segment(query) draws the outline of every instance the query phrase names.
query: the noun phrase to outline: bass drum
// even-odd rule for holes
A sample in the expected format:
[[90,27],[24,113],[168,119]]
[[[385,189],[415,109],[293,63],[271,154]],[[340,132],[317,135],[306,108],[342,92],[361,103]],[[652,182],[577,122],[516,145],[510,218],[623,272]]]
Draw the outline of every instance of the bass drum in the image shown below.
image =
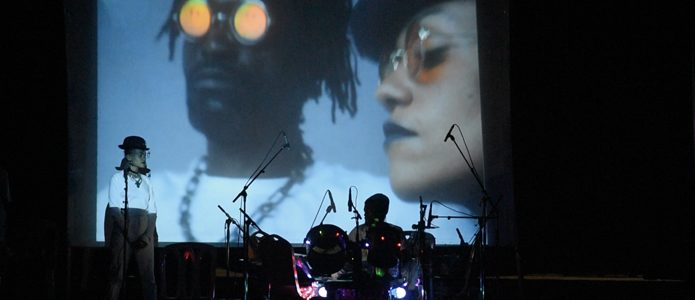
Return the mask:
[[[405,263],[401,270],[401,275],[405,283],[407,283],[406,288],[408,299],[426,299],[425,287],[427,286],[431,288],[432,278],[425,278],[424,273],[427,269],[431,272],[431,262],[433,258],[436,241],[434,236],[430,233],[424,232],[421,240],[418,231],[405,231],[404,234],[406,238],[405,249]],[[430,264],[422,265],[429,261]]]
[[248,255],[249,261],[252,265],[262,265],[262,259],[261,255],[260,246],[262,240],[267,238],[268,236],[265,232],[257,231],[252,234],[250,234],[249,239]]
[[423,270],[419,260],[415,259],[409,259],[404,261],[401,267],[400,273],[401,277],[400,286],[405,288],[408,298],[412,300],[418,299],[425,299]]
[[321,224],[311,229],[307,234],[304,243],[307,253],[306,258],[311,270],[312,275],[316,277],[324,276],[328,276],[342,269],[347,259],[347,245],[348,238],[346,233],[340,228],[334,225],[328,224]]

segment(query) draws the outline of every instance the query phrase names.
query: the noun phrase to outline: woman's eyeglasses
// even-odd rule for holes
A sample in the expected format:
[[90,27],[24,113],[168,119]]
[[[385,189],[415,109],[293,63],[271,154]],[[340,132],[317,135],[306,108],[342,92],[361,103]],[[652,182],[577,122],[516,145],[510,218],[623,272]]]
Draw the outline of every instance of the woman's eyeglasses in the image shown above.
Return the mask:
[[243,0],[229,12],[213,12],[213,11],[206,0],[188,0],[173,17],[187,37],[193,40],[201,38],[208,34],[212,26],[217,22],[222,22],[224,27],[228,34],[227,36],[234,39],[244,45],[252,45],[258,43],[265,35],[270,25],[270,18],[265,5],[261,0]]
[[140,158],[141,159],[149,158],[150,156],[150,151],[132,150],[129,154]]
[[[379,64],[379,74],[381,80],[385,79],[402,66],[406,68],[411,78],[417,82],[422,83],[428,83],[438,79],[441,72],[441,67],[446,60],[446,56],[449,49],[455,45],[441,42],[446,41],[458,37],[463,38],[464,36],[455,36],[436,33],[428,28],[417,23],[413,23],[406,33],[405,48],[398,48],[394,50],[387,56],[382,57]],[[435,42],[433,36],[443,37]]]

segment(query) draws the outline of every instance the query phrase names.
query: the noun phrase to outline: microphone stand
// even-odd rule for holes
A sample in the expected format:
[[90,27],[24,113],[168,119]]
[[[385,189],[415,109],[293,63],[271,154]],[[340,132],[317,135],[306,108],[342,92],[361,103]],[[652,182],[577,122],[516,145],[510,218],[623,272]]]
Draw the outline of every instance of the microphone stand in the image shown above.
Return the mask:
[[[362,271],[362,251],[360,241],[359,224],[359,220],[362,219],[357,208],[350,202],[349,203],[348,210],[352,210],[355,216],[351,218],[355,220],[356,228],[355,232],[356,238],[357,249],[353,250],[358,254],[355,257],[355,263],[353,269],[353,283],[357,283],[361,285],[362,283],[361,279]],[[356,299],[359,299],[359,294],[360,288],[355,288],[355,294]]]
[[[230,276],[230,223],[236,225],[239,230],[243,230],[242,229],[238,223],[219,205],[218,204],[218,208],[225,214],[227,218],[225,222],[226,240],[226,278],[227,282],[229,282]],[[227,299],[229,299],[228,296]]]
[[124,173],[124,183],[125,181],[124,190],[125,193],[124,198],[124,205],[123,214],[124,218],[123,235],[124,239],[123,246],[122,278],[122,282],[120,294],[119,298],[123,299],[127,299],[126,294],[127,269],[128,265],[127,248],[129,242],[128,237],[128,202],[128,174],[131,170],[128,162],[125,157],[121,163],[121,167]]
[[245,217],[248,221],[248,222],[249,227],[252,226],[259,230],[260,233],[264,235],[268,235],[267,233],[263,231],[260,227],[244,210],[240,209],[240,211]]
[[[333,208],[333,206],[332,205],[328,205],[328,207],[327,207],[324,215],[319,225],[323,225],[323,223],[325,219],[330,212]],[[327,191],[324,195],[325,198],[325,194],[328,193],[328,189]]]
[[[437,227],[426,225],[425,220],[425,213],[427,206],[423,204],[422,198],[420,195],[419,214],[419,220],[417,224],[412,225],[412,228],[417,230],[417,249],[416,247],[417,253],[416,258],[419,265],[424,267],[423,277],[423,281],[426,287],[426,299],[433,299],[433,287],[431,261],[429,256],[425,254],[426,245],[425,244],[425,229],[429,228],[430,229]],[[427,223],[431,223],[430,219]]]
[[266,168],[284,149],[289,148],[289,144],[285,143],[263,167],[262,169],[255,174],[249,182],[235,198],[232,202],[237,202],[235,201],[242,197],[242,207],[244,207],[240,209],[244,215],[243,230],[243,250],[244,290],[244,300],[248,300],[248,290],[249,268],[248,258],[249,242],[249,222],[253,222],[255,224],[251,219],[246,213],[247,193],[248,188],[261,174],[265,173]]
[[[452,140],[481,189],[483,196],[481,200],[482,204],[482,214],[477,217],[478,221],[478,230],[476,234],[476,245],[479,249],[479,284],[480,282],[478,298],[484,300],[485,298],[485,273],[484,254],[485,250],[487,233],[486,226],[488,217],[487,208],[487,204],[490,198],[479,175],[474,167],[472,157],[471,158],[470,163],[462,151],[456,140],[451,134],[451,129],[444,141],[445,143],[449,137]],[[471,258],[471,262],[473,259],[475,251],[472,249]],[[465,292],[468,286],[464,286],[464,290]],[[470,217],[462,217],[465,218],[472,218]],[[464,139],[464,146],[465,144],[465,137]],[[462,132],[461,135],[463,137]]]
[[[477,248],[479,253],[480,267],[481,267],[480,274],[481,293],[483,294],[478,296],[484,297],[484,273],[483,267],[484,267],[482,259],[483,259],[483,230],[481,229],[483,225],[483,220],[490,218],[491,217],[479,216],[440,216],[434,215],[430,218],[435,219],[435,218],[458,219],[477,219],[479,223],[479,228],[475,235],[473,245],[471,248],[470,257],[469,255],[468,267],[466,271],[464,284],[462,292],[457,295],[463,297],[468,293],[469,282],[471,269],[475,258],[476,248]],[[465,246],[465,242],[463,240],[461,236],[461,247]],[[457,227],[457,232],[460,236],[460,232]]]

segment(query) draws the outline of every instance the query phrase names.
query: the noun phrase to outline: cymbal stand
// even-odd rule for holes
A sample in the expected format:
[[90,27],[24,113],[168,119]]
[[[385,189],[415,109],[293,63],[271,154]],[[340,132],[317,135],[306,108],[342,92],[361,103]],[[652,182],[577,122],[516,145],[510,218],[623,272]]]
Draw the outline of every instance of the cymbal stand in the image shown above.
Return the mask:
[[426,299],[433,299],[434,295],[433,286],[433,278],[432,274],[431,253],[426,251],[425,229],[432,229],[438,227],[430,225],[432,220],[428,220],[426,226],[425,219],[425,212],[428,206],[423,204],[423,200],[421,196],[419,199],[420,203],[419,208],[419,220],[417,224],[412,225],[412,228],[417,230],[417,254],[416,258],[418,262],[423,268],[423,281],[425,285]]
[[[355,231],[356,237],[355,239],[357,247],[353,250],[356,255],[354,255],[353,276],[353,282],[358,282],[356,283],[362,284],[362,251],[360,239],[359,226],[359,220],[362,218],[357,208],[353,204],[351,195],[352,185],[349,189],[349,193],[348,210],[354,213],[354,217],[351,218],[355,220]],[[356,298],[359,299],[360,288],[355,288]]]
[[226,250],[226,263],[225,261],[226,268],[226,279],[228,283],[230,279],[230,224],[236,225],[239,230],[243,230],[236,220],[231,217],[219,204],[218,208],[225,214],[227,218],[225,222],[226,242],[225,246]]
[[477,257],[479,264],[479,282],[480,286],[479,293],[479,299],[484,299],[485,295],[485,267],[484,263],[485,241],[485,223],[491,216],[477,216],[473,217],[461,216],[432,216],[435,217],[458,218],[474,218],[478,220],[478,229],[474,236],[474,240],[469,257],[468,266],[466,270],[464,285],[462,291],[458,294],[461,296],[466,296],[468,292],[471,270],[476,257],[476,253],[480,253]]
[[284,150],[289,148],[289,143],[285,143],[259,171],[255,173],[239,194],[235,197],[232,203],[236,202],[240,198],[242,198],[242,204],[240,210],[244,214],[243,231],[243,260],[244,296],[244,300],[248,300],[249,261],[248,253],[249,249],[249,226],[251,221],[255,224],[246,213],[247,195],[247,189],[260,175],[264,173],[267,166]]
[[263,231],[260,227],[244,210],[240,209],[240,211],[244,216],[247,219],[249,228],[252,226],[256,228],[258,231],[260,233],[264,235],[268,235],[267,233]]
[[[476,258],[479,260],[481,270],[479,276],[480,284],[481,288],[479,297],[484,297],[484,266],[483,262],[484,246],[484,225],[487,220],[497,218],[493,215],[497,209],[496,203],[487,215],[479,216],[463,216],[457,215],[453,216],[441,215],[431,215],[429,220],[440,218],[449,220],[452,219],[476,219],[478,222],[478,230],[476,231],[469,256],[468,267],[466,270],[465,281],[462,291],[457,295],[462,297],[468,294],[468,291],[471,268]],[[463,247],[465,243],[457,227],[457,232],[461,241]],[[481,253],[477,256],[475,254],[477,253]]]

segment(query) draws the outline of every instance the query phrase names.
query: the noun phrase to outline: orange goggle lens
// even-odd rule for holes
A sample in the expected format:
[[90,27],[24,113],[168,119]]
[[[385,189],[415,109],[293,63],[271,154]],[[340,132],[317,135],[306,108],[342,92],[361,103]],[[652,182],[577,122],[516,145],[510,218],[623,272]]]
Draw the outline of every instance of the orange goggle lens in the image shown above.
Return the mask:
[[179,22],[182,30],[188,35],[194,37],[200,37],[204,35],[209,31],[211,22],[211,12],[205,0],[191,0],[186,2],[179,12]]
[[248,2],[241,5],[237,10],[234,16],[233,25],[235,36],[243,43],[255,42],[256,41],[263,37],[267,30],[269,18],[266,10],[262,3],[258,2]]

